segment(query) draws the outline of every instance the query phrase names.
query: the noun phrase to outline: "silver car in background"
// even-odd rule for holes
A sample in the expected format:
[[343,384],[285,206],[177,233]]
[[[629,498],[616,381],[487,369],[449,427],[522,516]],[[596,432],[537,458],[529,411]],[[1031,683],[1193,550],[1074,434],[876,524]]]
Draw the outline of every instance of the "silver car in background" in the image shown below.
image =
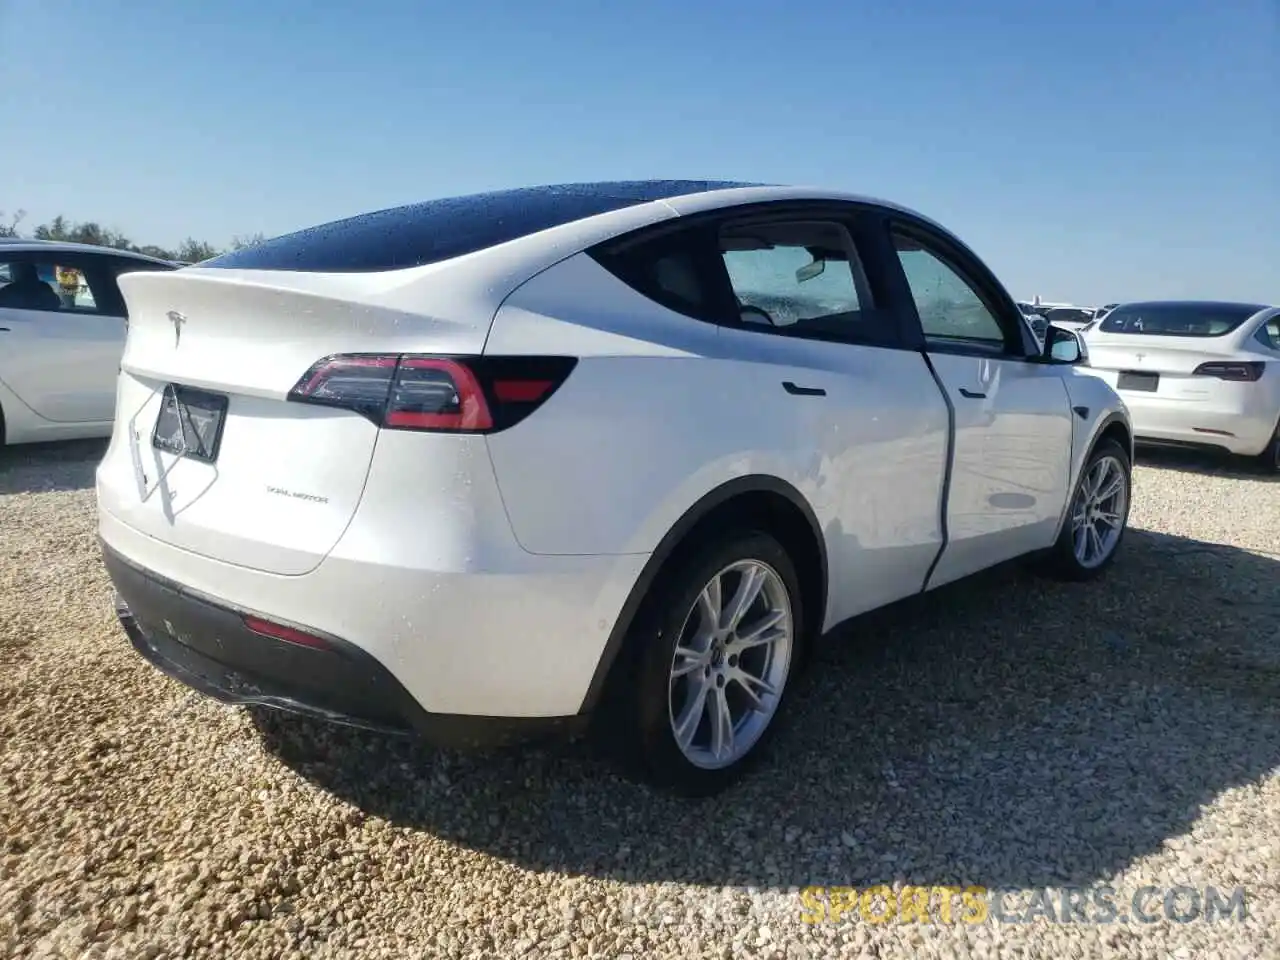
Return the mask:
[[1140,440],[1223,449],[1233,454],[1259,457],[1268,468],[1280,472],[1280,307],[1249,303],[1202,301],[1160,301],[1121,304],[1083,333],[1088,351],[1088,372],[1105,380],[1120,393],[1131,413],[1135,436]]

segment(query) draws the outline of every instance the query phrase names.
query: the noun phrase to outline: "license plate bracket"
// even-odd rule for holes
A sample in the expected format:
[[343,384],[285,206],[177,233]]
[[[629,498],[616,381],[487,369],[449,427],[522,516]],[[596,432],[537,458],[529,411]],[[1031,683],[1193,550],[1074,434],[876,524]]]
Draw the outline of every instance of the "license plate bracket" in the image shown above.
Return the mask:
[[1121,371],[1118,377],[1117,388],[1121,390],[1144,392],[1156,392],[1159,384],[1159,373],[1132,371]]
[[214,463],[218,456],[229,400],[227,396],[170,383],[163,391],[160,410],[152,433],[152,447],[164,452],[206,463]]

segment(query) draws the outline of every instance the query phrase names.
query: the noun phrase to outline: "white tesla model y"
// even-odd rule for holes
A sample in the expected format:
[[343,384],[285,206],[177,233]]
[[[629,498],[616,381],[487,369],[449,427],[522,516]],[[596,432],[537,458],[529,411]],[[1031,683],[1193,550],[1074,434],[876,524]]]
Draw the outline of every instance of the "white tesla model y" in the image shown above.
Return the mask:
[[132,317],[118,388],[116,428],[97,476],[101,537],[123,624],[137,650],[163,671],[225,702],[261,704],[452,744],[479,745],[605,720],[611,738],[655,780],[695,794],[723,788],[758,754],[812,641],[846,618],[1016,557],[1040,553],[1067,577],[1090,578],[1113,560],[1129,515],[1131,439],[1126,409],[1108,384],[1078,371],[1082,345],[1074,332],[1050,327],[1042,350],[1005,290],[967,247],[941,226],[898,206],[833,192],[700,181],[646,181],[522,189],[428,202],[319,226],[173,273],[131,274],[120,280]]

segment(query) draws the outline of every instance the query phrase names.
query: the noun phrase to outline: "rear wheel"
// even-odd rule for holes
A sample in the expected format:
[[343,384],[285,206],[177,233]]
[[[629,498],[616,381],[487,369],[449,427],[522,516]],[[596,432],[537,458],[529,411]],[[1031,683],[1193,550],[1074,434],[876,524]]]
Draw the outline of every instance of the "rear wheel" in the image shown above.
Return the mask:
[[1062,578],[1083,581],[1095,577],[1113,562],[1126,530],[1131,500],[1131,464],[1128,454],[1119,443],[1107,438],[1096,445],[1086,462],[1072,497],[1066,520],[1049,558],[1051,571]]
[[635,757],[647,778],[688,795],[709,795],[728,787],[755,760],[775,726],[799,652],[804,623],[797,574],[785,549],[769,534],[754,532],[732,535],[693,553],[659,584],[630,638],[637,668],[624,681],[628,688],[625,723]]

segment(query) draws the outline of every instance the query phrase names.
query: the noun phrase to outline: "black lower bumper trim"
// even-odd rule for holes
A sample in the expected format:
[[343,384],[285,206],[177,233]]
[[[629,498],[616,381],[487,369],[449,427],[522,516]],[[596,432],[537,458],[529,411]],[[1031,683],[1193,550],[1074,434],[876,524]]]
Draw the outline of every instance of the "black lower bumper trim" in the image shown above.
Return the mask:
[[1137,436],[1135,440],[1135,448],[1164,449],[1170,451],[1177,451],[1232,456],[1232,451],[1220,442],[1215,442],[1211,439],[1199,440],[1175,440]]
[[293,625],[324,640],[329,649],[306,647],[253,633],[245,624],[242,616],[259,612],[238,609],[142,569],[102,543],[103,560],[117,592],[117,615],[135,650],[158,669],[191,688],[224,703],[269,707],[335,723],[393,734],[412,735],[442,746],[469,749],[508,745],[546,737],[572,736],[583,731],[584,717],[514,718],[431,713],[425,710],[377,659],[350,643],[299,625]]

